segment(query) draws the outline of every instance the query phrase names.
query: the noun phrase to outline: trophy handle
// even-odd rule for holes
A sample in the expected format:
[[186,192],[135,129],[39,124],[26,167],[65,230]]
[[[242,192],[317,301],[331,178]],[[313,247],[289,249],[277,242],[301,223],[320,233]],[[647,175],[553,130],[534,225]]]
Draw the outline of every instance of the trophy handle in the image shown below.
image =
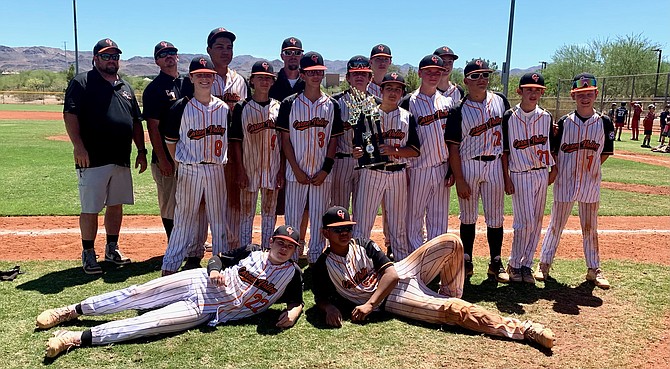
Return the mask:
[[390,162],[389,157],[385,155],[381,155],[381,153],[379,150],[379,145],[384,144],[383,132],[381,128],[380,115],[373,115],[374,119],[374,123],[370,118],[370,125],[374,124],[374,127],[377,133],[378,134],[374,135],[376,141],[375,146],[378,150],[376,154],[381,162],[386,162],[386,163]]

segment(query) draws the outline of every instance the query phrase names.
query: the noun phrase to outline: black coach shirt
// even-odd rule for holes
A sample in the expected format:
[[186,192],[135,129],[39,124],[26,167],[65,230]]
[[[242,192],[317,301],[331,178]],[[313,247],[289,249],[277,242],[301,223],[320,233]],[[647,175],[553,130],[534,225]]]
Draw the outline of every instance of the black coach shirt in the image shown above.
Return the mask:
[[140,109],[132,89],[123,79],[117,80],[114,85],[103,78],[95,68],[90,71],[79,74],[69,83],[65,96],[63,113],[72,113],[78,117],[81,138],[90,158],[90,167],[97,167],[112,164],[129,167],[130,163],[131,146],[133,137],[133,124],[135,120],[140,120]]
[[[193,92],[193,87],[191,83],[180,76],[175,78],[161,71],[157,77],[152,82],[148,84],[142,95],[143,105],[143,110],[142,115],[145,120],[151,119],[155,119],[159,121],[159,126],[167,121],[168,112],[170,108],[176,101],[185,96],[192,96]],[[151,163],[158,163],[157,155],[152,151]],[[162,136],[162,142],[165,153],[169,153],[163,135]],[[169,154],[167,154],[168,161],[173,162]]]
[[291,87],[290,83],[284,71],[283,67],[278,73],[277,78],[275,82],[272,86],[269,91],[269,97],[277,100],[281,102],[287,97],[294,94],[298,94],[304,91],[305,87],[305,82],[299,77],[293,87]]

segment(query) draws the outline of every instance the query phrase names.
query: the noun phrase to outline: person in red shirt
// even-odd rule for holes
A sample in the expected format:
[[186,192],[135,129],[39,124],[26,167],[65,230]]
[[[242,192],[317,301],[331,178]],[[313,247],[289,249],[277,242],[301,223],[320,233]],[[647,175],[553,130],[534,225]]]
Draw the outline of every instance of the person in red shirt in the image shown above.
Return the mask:
[[644,136],[642,147],[647,148],[651,148],[650,144],[652,132],[653,124],[655,117],[655,104],[648,104],[648,112],[643,122],[644,133],[645,137]]
[[631,103],[633,112],[631,122],[632,137],[631,140],[636,141],[640,140],[639,139],[638,134],[639,136],[639,123],[642,111],[641,103],[639,101],[635,101],[637,102]]

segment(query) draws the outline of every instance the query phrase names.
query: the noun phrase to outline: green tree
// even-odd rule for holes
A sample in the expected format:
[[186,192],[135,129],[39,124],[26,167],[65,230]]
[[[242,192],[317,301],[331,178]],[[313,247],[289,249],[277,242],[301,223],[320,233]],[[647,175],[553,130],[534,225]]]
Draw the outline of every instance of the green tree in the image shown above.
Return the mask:
[[405,81],[407,86],[406,89],[408,92],[413,91],[419,88],[420,84],[420,79],[416,70],[412,67],[410,67],[406,76],[405,77]]
[[70,64],[70,65],[67,71],[66,72],[66,81],[68,85],[75,76],[75,69],[74,64]]

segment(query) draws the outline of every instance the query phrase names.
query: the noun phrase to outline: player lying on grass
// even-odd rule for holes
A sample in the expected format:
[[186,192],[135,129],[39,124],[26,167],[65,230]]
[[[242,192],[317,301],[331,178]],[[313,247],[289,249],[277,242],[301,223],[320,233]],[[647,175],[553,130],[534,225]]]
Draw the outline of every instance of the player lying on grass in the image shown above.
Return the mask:
[[207,322],[211,326],[229,321],[245,318],[266,311],[273,303],[287,302],[287,309],[282,312],[276,324],[279,328],[288,328],[294,325],[302,311],[302,275],[300,269],[291,259],[297,245],[299,231],[285,225],[276,229],[271,239],[269,251],[259,251],[260,247],[250,245],[210,259],[207,268],[194,269],[155,279],[146,283],[88,298],[80,303],[42,312],[36,319],[37,328],[47,329],[82,315],[104,315],[132,309],[142,310],[158,308],[139,316],[105,323],[83,331],[57,330],[47,343],[46,356],[53,357],[70,348],[81,346],[102,345],[130,340],[147,336],[183,331]]
[[[443,234],[427,242],[397,264],[392,263],[372,240],[352,239],[352,223],[348,212],[343,207],[331,207],[324,216],[322,232],[329,245],[314,265],[313,280],[313,291],[318,309],[325,315],[326,324],[333,327],[342,327],[343,312],[351,312],[351,321],[364,321],[371,312],[382,310],[405,317],[430,323],[456,325],[474,331],[516,340],[529,340],[547,348],[554,347],[555,337],[552,331],[540,324],[502,316],[460,299],[463,292],[464,276],[463,247],[460,239],[452,234]],[[438,275],[440,276],[440,290],[436,293],[425,286]]]

